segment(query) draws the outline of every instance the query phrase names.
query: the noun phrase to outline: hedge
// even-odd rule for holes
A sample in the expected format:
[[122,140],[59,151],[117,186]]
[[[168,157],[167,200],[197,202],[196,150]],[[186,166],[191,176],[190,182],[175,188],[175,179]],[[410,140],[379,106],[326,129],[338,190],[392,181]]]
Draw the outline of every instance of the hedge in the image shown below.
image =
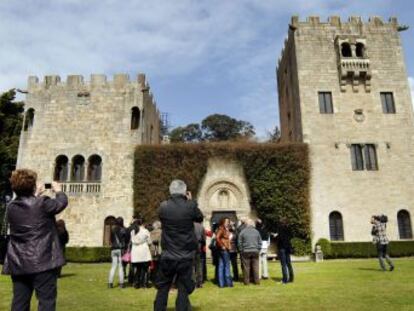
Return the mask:
[[174,179],[183,179],[187,184],[189,189],[196,198],[203,179],[207,171],[208,159],[218,157],[239,161],[244,170],[251,197],[251,204],[259,216],[267,223],[270,228],[276,228],[281,218],[285,217],[289,220],[295,236],[308,242],[310,235],[309,194],[309,173],[308,148],[306,144],[296,143],[283,144],[265,143],[202,143],[200,144],[175,144],[151,146],[137,146],[135,153],[134,178],[134,204],[135,214],[139,214],[146,221],[151,221],[157,218],[156,211],[160,203],[169,197],[168,189],[170,182]]
[[[376,247],[373,243],[369,242],[331,242],[330,245],[331,251],[329,252],[322,245],[322,249],[325,258],[366,258],[377,257],[377,252]],[[391,257],[397,257],[414,256],[414,241],[391,241],[388,247],[389,253]]]
[[110,251],[110,247],[67,247],[65,254],[66,260],[69,262],[89,263],[96,262],[107,262],[111,261]]

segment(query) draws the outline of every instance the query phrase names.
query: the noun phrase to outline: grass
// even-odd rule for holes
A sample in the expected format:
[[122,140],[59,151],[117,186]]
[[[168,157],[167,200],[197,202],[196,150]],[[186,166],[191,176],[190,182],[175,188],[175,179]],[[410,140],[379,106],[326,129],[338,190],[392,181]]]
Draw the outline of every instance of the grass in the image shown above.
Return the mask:
[[[220,289],[210,282],[190,296],[194,311],[203,310],[212,311],[217,310],[236,311],[251,310],[257,311],[265,310],[414,310],[414,258],[395,259],[396,268],[394,272],[380,272],[377,260],[372,259],[354,260],[334,260],[321,263],[298,263],[294,264],[296,275],[295,283],[287,285],[278,284],[281,276],[279,262],[273,262],[269,264],[271,279],[263,281],[260,286],[245,286],[240,283],[236,283],[234,288]],[[152,305],[155,294],[155,289],[137,290],[132,288],[122,289],[118,288],[106,289],[107,276],[109,269],[109,264],[69,264],[64,269],[64,277],[59,280],[58,299],[58,310],[123,310],[152,310]],[[12,293],[10,276],[0,276],[0,310],[9,310]],[[170,294],[169,305],[169,310],[173,310],[176,294]],[[37,302],[33,299],[32,310],[37,310]],[[209,266],[209,275],[212,275],[212,266]]]

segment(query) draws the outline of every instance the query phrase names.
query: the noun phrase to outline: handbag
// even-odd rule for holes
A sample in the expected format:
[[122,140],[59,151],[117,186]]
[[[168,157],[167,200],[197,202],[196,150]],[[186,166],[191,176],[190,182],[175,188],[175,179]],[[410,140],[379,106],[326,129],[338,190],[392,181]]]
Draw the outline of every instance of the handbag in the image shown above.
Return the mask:
[[129,263],[131,262],[131,244],[129,244],[127,251],[123,254],[121,258],[122,262]]
[[5,207],[5,212],[3,221],[2,225],[2,229],[0,233],[0,264],[2,265],[4,264],[7,252],[8,245],[10,238],[11,237],[7,234],[8,230],[7,213],[7,207]]

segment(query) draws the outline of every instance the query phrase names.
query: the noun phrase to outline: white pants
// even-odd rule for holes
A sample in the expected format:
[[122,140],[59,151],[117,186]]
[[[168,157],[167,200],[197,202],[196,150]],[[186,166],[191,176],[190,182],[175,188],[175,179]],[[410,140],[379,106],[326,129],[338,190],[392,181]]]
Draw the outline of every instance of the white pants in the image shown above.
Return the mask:
[[261,249],[259,257],[259,274],[261,278],[268,278],[269,276],[268,272],[267,253],[267,249]]

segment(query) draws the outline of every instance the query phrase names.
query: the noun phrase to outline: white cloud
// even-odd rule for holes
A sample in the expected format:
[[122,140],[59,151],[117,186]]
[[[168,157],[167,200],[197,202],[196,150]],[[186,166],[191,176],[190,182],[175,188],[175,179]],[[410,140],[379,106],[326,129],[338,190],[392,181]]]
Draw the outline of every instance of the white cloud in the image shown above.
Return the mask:
[[[25,88],[28,75],[62,74],[62,80],[66,74],[79,74],[104,73],[109,75],[119,72],[127,72],[134,76],[137,72],[145,72],[155,85],[169,85],[169,90],[175,90],[171,86],[178,77],[199,81],[212,88],[226,88],[234,95],[231,102],[227,103],[222,112],[252,122],[261,137],[278,123],[277,101],[275,71],[276,61],[280,53],[290,16],[299,13],[302,19],[309,15],[322,14],[323,18],[339,13],[343,16],[372,11],[372,4],[354,0],[347,1],[303,0],[254,0],[222,1],[218,0],[202,1],[182,0],[178,1],[88,0],[33,1],[25,0],[17,1],[5,0],[0,2],[0,35],[3,45],[0,51],[0,91],[13,87]],[[192,104],[184,101],[180,94],[170,93],[168,97],[184,106]],[[376,3],[376,13],[391,6],[391,0]],[[193,99],[196,103],[200,95],[187,89]],[[184,121],[177,110],[177,125]],[[161,110],[164,102],[158,100]]]

